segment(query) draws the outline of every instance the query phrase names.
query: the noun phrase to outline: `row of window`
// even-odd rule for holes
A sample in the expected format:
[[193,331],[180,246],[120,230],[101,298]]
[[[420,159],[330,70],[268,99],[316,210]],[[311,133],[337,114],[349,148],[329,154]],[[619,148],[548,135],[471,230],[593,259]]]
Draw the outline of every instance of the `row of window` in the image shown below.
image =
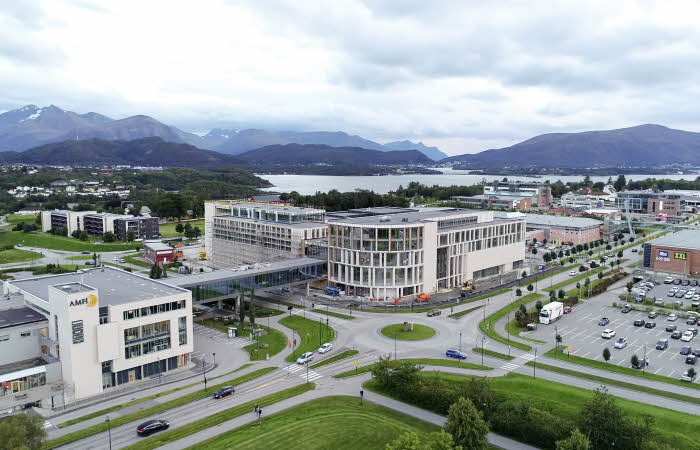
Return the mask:
[[179,301],[169,302],[156,305],[123,311],[123,319],[126,320],[172,311],[186,308],[186,300]]
[[[21,337],[30,337],[31,335],[31,330],[24,330],[26,331],[21,331],[20,334]],[[4,335],[0,335],[0,342],[9,341],[10,337],[9,333]]]
[[155,352],[166,350],[171,348],[171,340],[169,335],[165,337],[159,337],[146,341],[135,344],[125,346],[125,358],[128,359]]
[[134,341],[146,339],[161,335],[169,334],[170,330],[170,321],[166,320],[141,326],[129,328],[124,330],[124,339],[127,344]]

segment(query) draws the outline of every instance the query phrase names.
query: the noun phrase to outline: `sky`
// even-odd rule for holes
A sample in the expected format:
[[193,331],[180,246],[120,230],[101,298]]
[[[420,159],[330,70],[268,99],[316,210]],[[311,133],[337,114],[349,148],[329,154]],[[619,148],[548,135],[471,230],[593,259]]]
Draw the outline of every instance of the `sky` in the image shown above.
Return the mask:
[[288,0],[239,1],[229,0],[121,0],[115,3],[86,0],[13,0],[0,4],[0,112],[29,104],[54,105],[80,113],[94,111],[116,118],[142,113],[187,131],[205,132],[212,128],[343,131],[381,142],[406,139],[437,146],[452,155],[508,146],[542,133],[610,129],[651,123],[700,132],[700,37],[698,1],[622,1],[515,1],[485,2],[405,0]]

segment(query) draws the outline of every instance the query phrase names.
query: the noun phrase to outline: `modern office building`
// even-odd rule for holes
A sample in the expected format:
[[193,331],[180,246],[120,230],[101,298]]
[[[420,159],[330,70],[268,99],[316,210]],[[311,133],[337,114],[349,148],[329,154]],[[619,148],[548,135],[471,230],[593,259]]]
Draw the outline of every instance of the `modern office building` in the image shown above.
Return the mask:
[[57,210],[53,210],[51,211],[41,211],[41,217],[42,231],[47,232],[53,229],[64,227],[67,231],[67,235],[71,236],[74,231],[82,231],[84,228],[84,216],[91,214],[96,214],[96,211],[85,211]]
[[528,196],[532,198],[532,205],[539,207],[549,207],[552,202],[552,193],[549,184],[533,182],[501,181],[495,181],[484,184],[484,195]]
[[494,221],[494,212],[452,208],[395,208],[381,207],[329,213],[328,278],[330,283],[343,289],[346,294],[376,299],[393,300],[406,296],[461,286],[470,281],[509,276],[523,267],[525,222],[520,219]]
[[[44,317],[38,322],[41,358],[59,363],[62,381],[61,395],[67,403],[100,394],[115,386],[155,377],[167,372],[188,366],[193,348],[191,291],[111,267],[103,267],[72,273],[4,282],[5,293],[21,294],[25,306]],[[9,359],[25,359],[23,350]],[[26,352],[30,357],[37,353]]]
[[74,231],[85,231],[92,236],[102,236],[107,232],[115,233],[116,239],[126,241],[130,231],[133,232],[134,239],[157,239],[159,235],[159,222],[157,217],[135,216],[106,213],[98,213],[94,211],[75,212],[68,210],[55,210],[53,211],[42,211],[41,215],[42,225],[42,231],[46,232],[54,228],[63,227],[67,228],[67,235],[71,236]]
[[631,191],[619,192],[615,201],[615,206],[624,212],[639,214],[648,214],[655,215],[662,214],[671,217],[679,215],[682,211],[681,204],[681,194],[668,193],[661,191],[650,191]]
[[511,213],[507,214],[497,213],[497,217],[510,220],[514,218],[520,218],[525,220],[526,224],[526,230],[529,232],[541,232],[532,235],[538,236],[538,240],[547,239],[547,241],[556,244],[584,244],[602,239],[602,232],[603,222],[595,219],[579,217],[561,216],[542,214],[529,214]]
[[303,257],[307,241],[326,237],[325,211],[321,209],[305,208],[272,204],[231,201],[214,201],[205,203],[205,246],[207,257],[215,268],[229,268],[247,264]]
[[513,210],[524,211],[529,210],[532,206],[532,196],[482,194],[484,195],[466,196],[452,196],[451,199],[462,204],[467,207],[473,208],[484,209]]
[[643,265],[646,268],[661,272],[669,272],[687,275],[696,276],[700,275],[700,231],[688,229],[663,236],[648,242],[643,245],[644,248]]

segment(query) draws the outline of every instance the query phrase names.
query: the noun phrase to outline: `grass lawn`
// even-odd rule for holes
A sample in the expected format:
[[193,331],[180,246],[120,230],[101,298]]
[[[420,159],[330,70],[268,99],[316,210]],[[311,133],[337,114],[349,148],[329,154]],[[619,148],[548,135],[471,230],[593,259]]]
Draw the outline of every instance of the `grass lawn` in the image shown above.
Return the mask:
[[656,381],[682,386],[687,388],[700,390],[700,384],[684,382],[677,379],[653,374],[648,372],[644,373],[642,371],[628,367],[624,367],[602,361],[598,361],[558,352],[554,348],[545,353],[545,356],[564,361],[583,365],[599,369],[623,374],[646,379]]
[[[525,401],[537,408],[548,411],[554,415],[573,422],[577,420],[580,409],[593,394],[590,390],[574,387],[559,383],[518,374],[512,372],[505,376],[490,378],[490,385],[500,401],[508,400]],[[641,421],[643,415],[647,414],[653,417],[655,422],[654,427],[656,441],[667,444],[678,449],[698,448],[697,437],[688,431],[700,428],[700,417],[634,401],[616,397],[616,403],[631,418]],[[444,373],[426,372],[420,376],[437,376],[452,384],[465,385],[471,377]],[[365,383],[365,388],[381,393],[373,380]]]
[[482,353],[486,356],[487,356],[504,360],[511,360],[515,359],[515,357],[505,354],[487,349],[476,348],[472,348],[472,351],[478,354],[482,354]]
[[[579,264],[575,264],[560,266],[550,271],[545,274],[537,276],[519,283],[519,287],[526,287],[527,285],[536,283],[565,271],[568,271],[574,269],[578,269]],[[546,263],[545,264],[553,265],[559,265],[558,260],[554,262]]]
[[87,250],[93,252],[100,252],[121,251],[135,249],[141,246],[139,242],[125,243],[117,243],[99,244],[89,241],[81,241],[77,239],[62,236],[58,236],[37,232],[28,233],[8,231],[0,233],[0,245],[13,245],[22,244],[29,247],[33,247],[76,252]]
[[522,328],[519,323],[516,319],[512,319],[505,325],[506,332],[508,332],[512,335],[516,336],[521,339],[536,343],[542,344],[546,343],[543,341],[523,336],[519,334],[526,329]]
[[476,307],[470,308],[447,316],[453,319],[458,319],[482,307],[484,305],[481,305]]
[[[178,222],[171,222],[169,223],[161,224],[159,228],[160,234],[162,238],[183,237],[184,239],[184,231],[182,234],[175,231],[176,226]],[[204,219],[200,220],[185,221],[181,222],[184,227],[188,223],[193,227],[199,227],[203,236],[204,232]]]
[[335,336],[335,332],[333,328],[322,322],[319,322],[296,315],[278,320],[280,324],[295,331],[295,335],[297,339],[297,343],[295,351],[284,359],[289,362],[296,361],[299,355],[306,352],[314,351],[319,348],[322,343],[334,341]]
[[310,366],[311,369],[313,369],[334,363],[341,360],[349,358],[359,353],[359,350],[346,350],[331,357]]
[[[607,385],[615,386],[627,389],[634,390],[677,400],[696,404],[700,404],[700,398],[692,397],[688,395],[674,393],[666,391],[608,378],[550,365],[537,362],[535,367],[539,370],[545,370],[585,379]],[[535,364],[529,360],[525,365],[532,366]]]
[[328,315],[334,317],[342,319],[349,320],[355,319],[355,317],[350,315],[343,314],[331,311],[321,310],[323,309],[312,309],[311,311],[324,315]]
[[125,262],[133,265],[146,268],[150,268],[151,264],[145,261],[137,259],[137,257],[141,255],[137,254],[134,254],[136,255],[128,255],[124,256],[124,258]]
[[[282,351],[287,344],[287,338],[281,331],[258,324],[255,326],[266,330],[268,333],[257,338],[256,342],[242,348],[249,353],[251,361],[265,360],[268,353],[271,357]],[[237,328],[240,336],[247,337],[251,335],[250,331],[228,321],[208,319],[197,322],[198,324],[219,330],[228,334],[228,327],[233,326]],[[263,348],[266,343],[269,347],[267,349]]]
[[30,224],[35,224],[38,216],[37,214],[33,215],[7,215],[4,221],[11,225],[9,228],[19,223],[24,222]]
[[395,338],[399,340],[423,340],[432,337],[437,332],[433,328],[423,325],[417,324],[413,324],[413,330],[404,331],[404,323],[399,324],[394,324],[386,326],[380,330],[384,336],[394,339]]
[[44,257],[42,254],[36,252],[14,248],[0,251],[0,264],[12,263],[17,262],[40,259]]
[[[473,363],[466,362],[453,359],[416,358],[410,358],[408,359],[398,359],[401,361],[408,361],[425,366],[434,366],[453,367],[465,369],[482,370],[491,370],[493,368]],[[376,364],[372,364],[364,366],[334,375],[333,378],[343,379],[371,371]]]
[[588,270],[584,272],[580,272],[578,275],[568,278],[568,279],[543,289],[546,293],[553,290],[558,290],[563,287],[576,282],[584,279],[587,277],[591,277],[592,281],[595,278],[592,276],[604,270],[610,270],[610,268],[606,266],[602,266],[597,268]]
[[497,341],[507,345],[510,343],[511,346],[528,351],[532,349],[532,347],[526,344],[510,340],[496,332],[495,327],[496,322],[510,313],[514,313],[520,306],[522,304],[526,305],[531,302],[535,301],[543,295],[540,294],[533,293],[509,304],[497,311],[493,313],[480,322],[479,327],[484,334]]
[[[216,413],[169,431],[159,433],[151,437],[142,440],[138,443],[124,448],[132,450],[140,449],[138,450],[154,449],[212,427],[214,427],[222,423],[245,414],[251,414],[255,402],[263,409],[273,404],[314,389],[315,383],[306,383],[265,396],[253,401],[247,402]],[[298,430],[295,430],[295,435],[298,439]],[[203,448],[200,442],[196,447]]]
[[[213,385],[209,385],[207,389],[202,389],[166,402],[138,411],[115,418],[111,420],[111,427],[117,427],[144,418],[157,415],[163,412],[209,396],[214,392],[220,388],[229,385],[237,385],[249,381],[278,369],[275,367],[268,367],[250,373],[237,378]],[[108,426],[106,422],[103,422],[72,432],[46,442],[44,448],[56,448],[79,440],[107,430]]]
[[[367,401],[361,405],[358,398],[347,396],[335,396],[313,400],[281,412],[262,420],[222,434],[190,448],[225,449],[256,449],[260,448],[279,449],[288,449],[299,448],[302,441],[304,449],[330,449],[334,448],[367,450],[372,449],[383,450],[385,445],[404,433],[412,431],[421,436],[431,432],[438,431],[439,427],[404,414]],[[305,434],[300,441],[300,432]]]

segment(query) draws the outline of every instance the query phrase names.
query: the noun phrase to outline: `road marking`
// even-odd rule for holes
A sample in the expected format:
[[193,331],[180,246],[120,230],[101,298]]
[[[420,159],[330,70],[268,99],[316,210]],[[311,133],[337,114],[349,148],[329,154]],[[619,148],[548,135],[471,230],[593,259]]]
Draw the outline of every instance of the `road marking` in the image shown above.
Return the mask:
[[50,428],[52,426],[51,422],[47,421],[44,421],[42,427],[45,429]]
[[296,365],[292,366],[288,366],[281,369],[287,371],[290,373],[295,374],[308,381],[313,381],[321,378],[324,376],[313,370],[308,370],[306,366],[302,365]]
[[508,371],[513,371],[519,368],[521,366],[514,364],[510,363],[506,363],[500,368]]
[[589,352],[588,352],[580,357],[584,358],[591,353]]
[[657,374],[662,368],[661,367],[655,371],[654,374]]
[[522,359],[530,361],[534,359],[535,357],[534,355],[527,353],[529,354],[524,354],[519,357],[522,358]]

